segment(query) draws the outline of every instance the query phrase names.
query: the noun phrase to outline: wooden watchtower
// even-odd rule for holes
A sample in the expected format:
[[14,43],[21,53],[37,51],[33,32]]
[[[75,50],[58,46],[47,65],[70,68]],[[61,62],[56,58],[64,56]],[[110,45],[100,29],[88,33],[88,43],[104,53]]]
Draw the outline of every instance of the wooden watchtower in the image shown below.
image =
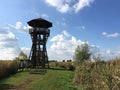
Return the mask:
[[31,36],[32,41],[32,45],[29,57],[29,59],[31,63],[33,68],[36,68],[34,67],[39,66],[41,68],[45,68],[46,65],[49,67],[48,57],[46,47],[47,40],[50,35],[50,30],[48,28],[52,27],[52,23],[48,21],[41,18],[37,18],[39,19],[34,19],[28,22],[28,25],[32,27],[29,29],[29,33]]

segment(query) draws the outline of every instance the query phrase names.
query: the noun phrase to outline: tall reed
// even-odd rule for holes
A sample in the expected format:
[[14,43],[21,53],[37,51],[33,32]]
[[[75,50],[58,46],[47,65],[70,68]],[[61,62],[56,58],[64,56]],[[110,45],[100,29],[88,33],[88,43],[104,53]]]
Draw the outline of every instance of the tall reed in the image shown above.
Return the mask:
[[77,66],[75,70],[75,74],[73,82],[75,82],[73,83],[79,86],[84,90],[119,90],[120,88],[120,59],[117,60],[115,60],[107,62],[102,61],[96,62],[86,62],[82,63],[82,65],[81,66]]

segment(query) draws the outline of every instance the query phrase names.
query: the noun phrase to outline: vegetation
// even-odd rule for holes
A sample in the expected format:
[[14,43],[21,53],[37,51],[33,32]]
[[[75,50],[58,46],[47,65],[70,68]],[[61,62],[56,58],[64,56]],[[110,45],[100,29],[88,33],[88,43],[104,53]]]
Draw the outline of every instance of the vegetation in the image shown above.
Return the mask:
[[20,60],[27,60],[28,58],[26,54],[22,51],[21,51],[18,56],[19,57],[17,57],[14,59],[19,61]]
[[25,60],[27,59],[27,55],[23,52],[21,51],[18,57],[15,58],[15,60],[7,60],[9,61],[6,60],[2,61],[4,60],[0,60],[0,79],[8,76],[12,74],[13,74],[17,73],[19,66],[20,61],[19,63],[19,61],[20,59]]
[[93,56],[93,58],[95,61],[96,62],[92,62],[88,61],[91,59],[89,59],[91,54],[89,53],[89,49],[87,44],[82,45],[84,46],[78,46],[75,51],[75,54],[74,59],[75,63],[77,63],[76,67],[75,68],[75,75],[73,81],[74,84],[78,86],[81,90],[119,90],[120,86],[120,59],[111,61],[110,62],[106,62],[101,60],[102,59],[100,54],[97,56]]
[[[101,56],[100,55],[96,56],[93,57],[95,61],[96,62],[90,62],[90,55],[89,49],[87,44],[83,44],[85,45],[79,46],[77,47],[75,51],[74,62],[70,61],[69,62],[65,62],[65,59],[63,62],[59,62],[55,61],[49,63],[50,67],[51,68],[42,73],[30,74],[30,72],[20,72],[16,73],[18,70],[18,60],[8,61],[0,61],[0,90],[4,90],[8,89],[15,90],[119,90],[120,86],[120,59],[110,61],[106,62],[101,60]],[[23,54],[19,54],[18,58],[20,61],[21,57],[25,61],[27,57],[22,53]],[[12,75],[10,74],[15,74],[9,77],[6,76]],[[8,78],[1,79],[4,77],[6,77]],[[36,69],[34,70],[38,70],[40,69]]]
[[82,65],[81,66],[77,66],[75,71],[75,75],[74,80],[73,79],[74,84],[79,85],[77,86],[83,89],[81,90],[119,90],[120,88],[120,59],[118,60],[116,60],[108,62],[102,62],[104,61],[96,62],[86,62],[82,63]]
[[74,71],[73,70],[75,69],[74,62],[50,62],[50,64],[49,64],[51,68],[60,68],[70,70]]
[[86,43],[82,44],[82,45],[77,47],[75,50],[75,54],[73,58],[74,58],[74,60],[76,63],[78,65],[85,61],[90,61],[90,54],[91,56],[89,49],[89,47],[87,43]]
[[43,74],[45,75],[37,74],[29,74],[29,72],[20,72],[14,75],[0,81],[0,90],[4,90],[8,89],[15,90],[76,90],[72,83],[73,76],[73,72],[66,70],[58,70],[50,69],[52,70],[47,70],[47,73]]
[[[75,72],[71,71],[67,71],[69,70],[65,68],[69,66],[69,64],[70,64],[74,66],[74,63],[72,62],[51,62],[50,65],[51,69],[49,70],[47,70],[47,72],[43,74],[31,74],[28,72],[19,72],[18,73],[4,79],[0,80],[0,90],[4,90],[8,89],[15,90],[119,90],[120,86],[120,59],[116,60],[115,60],[107,62],[102,61],[92,62],[86,61],[79,65],[75,67]],[[0,61],[0,65],[2,66],[2,69],[0,69],[0,76],[3,75],[10,75],[10,71],[12,75],[14,73],[18,72],[15,68],[17,62],[15,61]],[[4,69],[6,69],[6,71],[1,71]],[[15,69],[16,71],[14,71]]]
[[20,52],[18,57],[23,60],[27,60],[27,55],[22,51]]
[[1,59],[0,64],[0,79],[8,76],[17,72],[18,68],[18,64],[15,60],[13,61],[2,61]]

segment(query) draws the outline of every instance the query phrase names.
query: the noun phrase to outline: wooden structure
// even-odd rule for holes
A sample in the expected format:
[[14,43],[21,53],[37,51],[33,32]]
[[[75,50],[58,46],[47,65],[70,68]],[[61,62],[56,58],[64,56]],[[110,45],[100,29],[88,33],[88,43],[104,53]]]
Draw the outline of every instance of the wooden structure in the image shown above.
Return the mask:
[[29,34],[31,35],[32,43],[32,47],[30,52],[29,59],[31,63],[33,68],[36,68],[37,66],[41,68],[45,68],[46,64],[47,65],[49,69],[49,65],[48,58],[46,47],[47,40],[50,35],[50,30],[48,28],[52,27],[52,23],[48,21],[41,18],[37,18],[39,19],[34,19],[28,22],[28,25],[32,27],[29,29]]

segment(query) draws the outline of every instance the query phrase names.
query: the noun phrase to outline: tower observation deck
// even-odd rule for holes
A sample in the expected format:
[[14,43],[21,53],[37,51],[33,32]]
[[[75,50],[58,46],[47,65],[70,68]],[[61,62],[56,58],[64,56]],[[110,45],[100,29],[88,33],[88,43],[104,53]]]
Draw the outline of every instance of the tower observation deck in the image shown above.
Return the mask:
[[29,57],[29,59],[31,63],[33,68],[36,68],[34,67],[39,66],[41,68],[45,68],[45,66],[48,66],[49,67],[48,57],[46,48],[46,44],[49,36],[50,36],[50,29],[47,29],[51,27],[52,27],[52,23],[48,21],[41,18],[37,18],[39,19],[34,19],[28,22],[28,25],[32,27],[29,29],[29,33],[31,36],[32,41],[32,45]]

